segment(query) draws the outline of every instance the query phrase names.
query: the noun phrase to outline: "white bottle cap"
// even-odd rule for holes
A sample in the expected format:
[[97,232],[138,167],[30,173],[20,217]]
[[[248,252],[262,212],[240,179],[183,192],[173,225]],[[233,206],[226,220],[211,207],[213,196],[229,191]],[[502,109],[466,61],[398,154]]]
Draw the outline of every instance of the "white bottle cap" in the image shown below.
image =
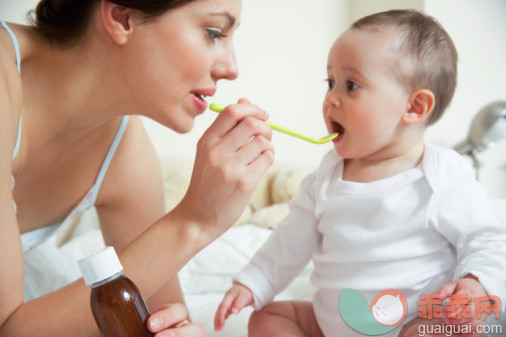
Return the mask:
[[78,261],[78,264],[83,276],[86,285],[90,285],[104,280],[122,271],[123,268],[113,247],[109,246]]

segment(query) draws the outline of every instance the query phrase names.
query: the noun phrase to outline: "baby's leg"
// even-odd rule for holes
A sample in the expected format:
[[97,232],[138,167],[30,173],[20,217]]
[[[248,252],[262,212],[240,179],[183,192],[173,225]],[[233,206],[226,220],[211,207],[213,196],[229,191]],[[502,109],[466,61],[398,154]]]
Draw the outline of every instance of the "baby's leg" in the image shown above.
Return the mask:
[[304,301],[279,301],[270,304],[260,310],[253,313],[249,321],[248,333],[250,337],[255,337],[284,336],[288,337],[295,336],[324,337],[319,327],[313,310],[313,306],[312,302]]

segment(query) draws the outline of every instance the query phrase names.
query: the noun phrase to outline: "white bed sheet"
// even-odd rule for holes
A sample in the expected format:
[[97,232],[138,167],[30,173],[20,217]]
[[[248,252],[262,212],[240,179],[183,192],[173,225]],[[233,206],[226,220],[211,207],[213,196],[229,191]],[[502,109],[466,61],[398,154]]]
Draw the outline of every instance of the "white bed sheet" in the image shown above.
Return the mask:
[[[188,309],[190,313],[192,320],[204,324],[209,336],[247,337],[247,325],[249,317],[252,311],[251,307],[244,308],[240,313],[229,317],[223,330],[219,332],[213,331],[214,314],[225,293],[231,286],[233,277],[250,259],[267,238],[272,231],[253,225],[245,225],[231,229],[218,239],[199,253],[179,272],[179,276]],[[298,299],[311,300],[316,288],[308,281],[313,268],[311,262],[288,288],[277,296],[276,300]]]
[[[252,225],[244,225],[239,227],[231,229],[194,257],[179,273],[180,280],[188,309],[193,321],[204,324],[209,336],[246,337],[248,320],[252,311],[251,307],[243,309],[239,314],[230,316],[222,332],[213,332],[213,326],[214,314],[225,293],[230,287],[232,283],[232,277],[246,264],[255,252],[268,237],[271,231]],[[45,258],[38,262],[43,270],[58,270],[53,275],[53,279],[48,279],[46,283],[41,282],[40,276],[32,275],[33,286],[54,285],[60,282],[70,282],[81,277],[77,264],[78,259],[104,246],[103,240],[98,225],[98,221],[94,211],[90,211],[84,214],[78,227],[73,231],[69,241],[61,246],[57,243],[60,238],[54,237],[48,244],[54,243],[54,247],[47,251]],[[311,300],[315,288],[310,282],[310,275],[314,267],[310,263],[287,289],[277,296],[277,300],[295,299],[304,300]],[[491,200],[494,207],[502,221],[506,223],[506,199]],[[506,334],[506,315],[502,315],[500,322],[495,322],[504,325],[503,337]],[[52,291],[48,288],[42,291]]]
[[[188,310],[193,321],[204,324],[209,336],[230,336],[238,337],[247,336],[247,323],[253,308],[246,308],[238,314],[230,316],[223,331],[214,333],[214,314],[225,293],[232,284],[232,278],[250,259],[256,251],[268,237],[271,231],[254,225],[244,225],[239,227],[232,228],[219,238],[196,255],[178,274]],[[34,254],[32,264],[36,264],[43,273],[32,271],[24,278],[29,282],[25,286],[33,289],[33,293],[39,296],[52,291],[81,277],[77,262],[81,258],[105,246],[98,224],[98,220],[95,210],[91,209],[82,215],[78,225],[70,223],[65,225],[68,229],[53,237],[41,247],[41,254]],[[292,284],[275,299],[311,299],[315,288],[308,281],[313,266],[310,264]],[[62,245],[59,244],[63,236],[66,242]]]
[[[188,309],[193,320],[204,324],[209,336],[242,337],[247,337],[247,326],[249,317],[253,311],[251,307],[246,308],[236,315],[231,315],[228,319],[223,330],[219,332],[213,331],[214,314],[224,294],[232,284],[232,278],[249,260],[270,234],[271,230],[265,229],[252,225],[244,225],[230,230],[197,255],[180,271],[179,275]],[[310,275],[314,268],[311,262],[298,277],[288,287],[274,299],[279,300],[297,299],[302,300],[312,300],[313,293],[317,289],[310,283]],[[506,199],[495,199],[491,201],[496,213],[503,223],[506,223]],[[502,313],[501,317],[498,321],[490,317],[488,324],[502,325],[502,334],[483,335],[483,337],[493,337],[506,336],[506,313]]]

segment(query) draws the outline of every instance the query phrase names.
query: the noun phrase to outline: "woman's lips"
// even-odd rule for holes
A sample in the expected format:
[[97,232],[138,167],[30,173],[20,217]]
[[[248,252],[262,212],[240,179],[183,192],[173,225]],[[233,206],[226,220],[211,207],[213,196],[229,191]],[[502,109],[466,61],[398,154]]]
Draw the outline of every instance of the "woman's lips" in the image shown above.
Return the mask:
[[207,103],[201,95],[197,93],[192,93],[192,98],[195,105],[197,109],[199,114],[202,114],[207,108]]
[[212,97],[215,93],[217,88],[213,87],[208,87],[210,88],[203,88],[192,91],[191,94],[192,98],[197,109],[199,114],[202,114],[207,108],[207,102],[205,101],[205,97]]

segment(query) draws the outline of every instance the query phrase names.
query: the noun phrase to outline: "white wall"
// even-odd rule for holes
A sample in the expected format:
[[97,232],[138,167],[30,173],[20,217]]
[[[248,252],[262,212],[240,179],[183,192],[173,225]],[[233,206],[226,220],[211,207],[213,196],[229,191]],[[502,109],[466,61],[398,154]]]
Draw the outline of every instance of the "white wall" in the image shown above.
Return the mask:
[[[396,8],[409,8],[422,9],[439,20],[452,36],[460,55],[458,88],[452,104],[443,119],[428,131],[427,139],[433,143],[452,146],[465,137],[473,116],[481,107],[494,100],[506,100],[506,19],[506,1],[501,0],[325,0],[244,0],[243,13],[240,26],[235,39],[240,75],[237,81],[220,83],[218,93],[213,100],[224,104],[234,102],[240,97],[247,97],[270,113],[271,121],[315,137],[326,134],[321,115],[321,104],[326,88],[324,83],[327,53],[333,40],[355,19],[374,12]],[[195,128],[187,135],[178,135],[148,120],[144,121],[157,150],[162,155],[174,155],[193,158],[197,139],[211,123],[215,117],[214,113],[208,112],[197,119]],[[273,139],[278,162],[309,163],[316,164],[331,145],[313,145],[275,132]],[[482,171],[482,181],[491,197],[506,197],[506,139],[481,156],[486,165]],[[24,22],[25,12],[36,4],[37,0],[20,0],[14,1],[0,0],[0,17],[11,21]]]
[[38,0],[0,0],[0,19],[10,22],[14,22],[24,24],[28,22],[25,20],[26,14],[29,10],[34,8],[38,2]]
[[[454,145],[456,141],[464,139],[472,119],[478,110],[490,102],[497,100],[506,101],[506,0],[447,0],[443,1],[435,0],[425,0],[425,11],[439,20],[451,36],[459,53],[458,86],[452,103],[442,120],[429,130],[427,136],[428,140],[445,145]],[[497,142],[495,147],[483,153],[481,157],[485,164],[480,173],[480,180],[485,186],[491,197],[506,197],[506,138]]]
[[424,10],[424,0],[356,0],[350,0],[350,24],[358,19],[371,14],[375,13],[389,10],[394,9],[407,9]]

